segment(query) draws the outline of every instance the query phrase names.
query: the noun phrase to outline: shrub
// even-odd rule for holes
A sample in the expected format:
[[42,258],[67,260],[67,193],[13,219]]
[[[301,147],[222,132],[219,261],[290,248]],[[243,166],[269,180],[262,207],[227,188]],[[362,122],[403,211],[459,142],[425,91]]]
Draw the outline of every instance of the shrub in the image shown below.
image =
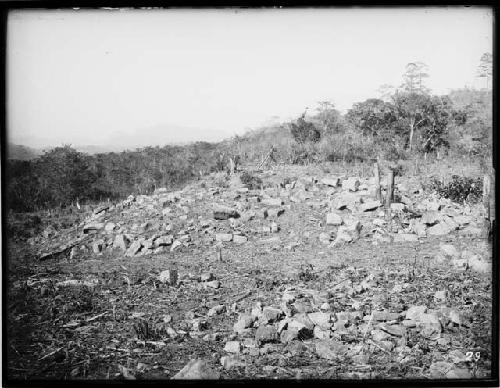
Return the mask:
[[249,172],[245,171],[241,174],[240,179],[243,184],[250,189],[259,189],[263,182],[261,181],[263,180],[258,177],[251,175]]
[[447,198],[455,202],[459,202],[460,203],[465,201],[473,203],[476,203],[480,201],[482,196],[482,182],[480,178],[461,177],[457,175],[453,175],[450,183],[446,184],[435,178],[432,179],[428,189],[437,192],[442,197]]
[[306,122],[302,117],[297,120],[297,124],[293,123],[294,122],[290,123],[290,127],[291,133],[294,139],[297,143],[302,144],[308,142],[318,142],[321,137],[321,132],[316,128],[314,124],[310,122]]
[[215,174],[214,180],[214,184],[216,187],[223,188],[228,188],[229,186],[228,178],[227,174],[220,172],[216,173]]

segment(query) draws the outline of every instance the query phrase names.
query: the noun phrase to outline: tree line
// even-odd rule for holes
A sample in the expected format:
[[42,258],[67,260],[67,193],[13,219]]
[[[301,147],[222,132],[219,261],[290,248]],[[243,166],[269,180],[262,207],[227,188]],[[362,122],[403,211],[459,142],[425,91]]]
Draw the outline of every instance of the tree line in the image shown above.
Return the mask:
[[[381,158],[388,160],[398,160],[438,152],[489,158],[492,142],[492,90],[459,89],[443,96],[433,95],[425,84],[429,75],[426,65],[420,62],[412,62],[406,66],[402,84],[397,87],[383,85],[379,91],[381,96],[356,103],[342,115],[331,101],[320,101],[315,112],[306,117],[307,110],[296,120],[248,132],[219,143],[198,142],[184,146],[147,147],[133,151],[115,152],[90,155],[76,151],[70,146],[57,147],[30,161],[8,160],[6,169],[8,209],[17,212],[29,212],[71,204],[122,198],[132,193],[147,194],[159,187],[176,188],[195,178],[211,172],[226,170],[229,158],[245,163],[258,162],[272,146],[275,151],[274,159],[284,163],[300,164],[312,162],[335,161],[353,162]],[[481,59],[478,76],[491,78],[491,56],[485,54]]]
[[219,159],[216,154],[217,145],[206,142],[197,142],[186,146],[147,147],[133,151],[115,152],[90,155],[77,151],[69,145],[54,148],[36,159],[28,161],[9,160],[6,170],[7,174],[7,200],[9,209],[18,212],[30,212],[50,208],[102,200],[123,198],[132,193],[143,194],[150,193],[159,187],[175,188],[196,177],[219,168],[220,163],[214,163]]

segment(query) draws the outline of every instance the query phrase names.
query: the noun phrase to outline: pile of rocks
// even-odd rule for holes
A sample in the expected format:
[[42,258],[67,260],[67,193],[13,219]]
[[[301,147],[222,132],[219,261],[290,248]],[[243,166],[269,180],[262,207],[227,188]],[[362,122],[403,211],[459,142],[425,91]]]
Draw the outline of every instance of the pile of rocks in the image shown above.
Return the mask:
[[[419,188],[410,189],[402,184],[397,185],[395,195],[399,201],[391,204],[392,217],[388,218],[381,202],[374,199],[375,185],[373,178],[365,179],[350,177],[346,179],[335,176],[328,176],[321,179],[303,177],[279,187],[260,190],[250,190],[244,187],[228,188],[202,188],[191,185],[180,191],[169,192],[165,189],[159,189],[152,195],[131,196],[117,205],[106,205],[99,208],[80,226],[83,234],[89,238],[84,243],[64,244],[64,248],[72,245],[71,258],[83,253],[98,255],[120,251],[127,257],[145,256],[166,253],[193,246],[225,244],[247,244],[259,239],[281,243],[281,233],[300,232],[283,229],[283,224],[293,225],[293,218],[297,211],[311,208],[323,217],[316,235],[310,236],[333,248],[342,244],[353,243],[359,239],[371,237],[373,244],[388,243],[393,241],[416,242],[428,236],[443,236],[456,231],[462,235],[482,237],[486,231],[481,226],[480,216],[469,208],[425,193]],[[265,238],[267,234],[275,234],[279,237]],[[52,257],[45,252],[43,257]]]

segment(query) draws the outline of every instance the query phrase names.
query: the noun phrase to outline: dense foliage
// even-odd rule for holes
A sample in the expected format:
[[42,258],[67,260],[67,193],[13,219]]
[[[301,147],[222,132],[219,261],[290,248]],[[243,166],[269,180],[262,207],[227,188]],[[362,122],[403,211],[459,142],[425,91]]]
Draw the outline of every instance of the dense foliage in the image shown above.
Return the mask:
[[482,179],[480,178],[461,177],[453,174],[451,181],[449,183],[445,184],[436,178],[433,179],[430,184],[429,189],[435,192],[441,196],[449,199],[455,202],[460,203],[466,201],[474,203],[480,201],[482,196]]
[[77,151],[69,146],[54,148],[37,159],[29,161],[10,160],[6,169],[8,185],[7,199],[9,208],[15,211],[35,211],[41,209],[69,205],[77,201],[81,203],[125,197],[132,193],[148,193],[159,187],[173,188],[207,172],[216,171],[220,153],[215,144],[199,142],[186,146],[149,147],[142,149],[117,153],[99,154],[92,156]]

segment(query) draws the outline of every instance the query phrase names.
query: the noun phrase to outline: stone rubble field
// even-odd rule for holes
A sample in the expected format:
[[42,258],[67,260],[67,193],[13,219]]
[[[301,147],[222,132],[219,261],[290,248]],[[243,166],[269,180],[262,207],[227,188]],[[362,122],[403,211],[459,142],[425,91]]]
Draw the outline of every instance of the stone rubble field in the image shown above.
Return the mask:
[[300,168],[255,173],[264,183],[262,188],[249,188],[242,184],[237,173],[225,182],[221,174],[212,174],[173,193],[161,188],[151,195],[131,196],[124,201],[97,208],[83,223],[62,231],[50,227],[24,244],[12,243],[9,248],[8,337],[7,345],[9,377],[24,379],[244,379],[255,378],[312,379],[462,379],[491,377],[491,251],[481,205],[458,204],[424,191],[417,177],[396,177],[395,201],[391,205],[391,217],[387,218],[382,202],[375,200],[374,179],[323,173],[311,174]]

